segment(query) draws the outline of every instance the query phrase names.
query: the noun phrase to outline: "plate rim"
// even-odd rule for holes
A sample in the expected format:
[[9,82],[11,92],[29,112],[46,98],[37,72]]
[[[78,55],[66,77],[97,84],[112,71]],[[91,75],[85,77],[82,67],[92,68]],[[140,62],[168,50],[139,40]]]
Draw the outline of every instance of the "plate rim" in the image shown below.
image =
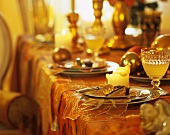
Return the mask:
[[[94,67],[84,67],[80,68],[80,70],[93,69],[99,69],[107,66],[107,61],[103,60],[105,61],[102,61],[106,63],[102,65],[104,66]],[[60,68],[69,69],[73,69],[75,68],[64,67],[66,66],[62,65],[62,63],[65,64],[63,63],[70,62],[74,62],[74,60],[66,60],[68,61],[64,61],[57,64],[57,66]],[[83,60],[90,59],[88,58],[84,58],[86,59],[81,59]]]
[[74,71],[74,72],[65,71],[61,72],[61,74],[68,75],[76,75],[74,76],[79,75],[94,75],[106,73],[113,72],[112,65],[113,63],[115,67],[116,65],[115,70],[118,66],[119,68],[119,64],[115,62],[111,61],[106,61],[106,66],[110,66],[105,68],[107,69],[106,70],[91,72],[78,72]]
[[[152,80],[148,77],[143,77],[130,75],[129,77],[130,79],[134,79],[140,81],[146,81],[144,82],[149,81],[150,81]],[[166,78],[164,77],[160,80],[163,81],[170,81],[170,78]]]
[[[122,103],[119,102],[114,104],[118,104],[129,104],[127,105],[136,104],[144,103],[158,99],[160,96],[159,92],[158,92],[146,87],[135,86],[131,86],[132,89],[147,90],[151,92],[151,95],[149,95],[145,98],[143,98],[140,100],[136,101],[132,101],[125,103],[122,102]],[[82,93],[80,93],[90,98],[96,98],[93,96],[89,95]],[[108,98],[104,98],[102,99],[108,100]],[[121,100],[119,99],[112,99],[115,100]],[[150,97],[153,96],[155,97]]]

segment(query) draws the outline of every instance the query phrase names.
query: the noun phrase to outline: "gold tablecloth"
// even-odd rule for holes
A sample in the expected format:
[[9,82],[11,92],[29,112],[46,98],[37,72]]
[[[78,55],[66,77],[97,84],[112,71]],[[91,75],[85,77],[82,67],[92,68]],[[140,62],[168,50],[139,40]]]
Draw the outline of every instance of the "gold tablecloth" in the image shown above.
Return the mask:
[[[54,75],[52,71],[47,66],[52,63],[52,55],[54,47],[54,43],[41,43],[37,41],[31,36],[25,36],[27,35],[19,37],[17,44],[17,49],[15,65],[18,75],[17,77],[18,81],[18,89],[23,93],[28,95],[36,100],[41,107],[42,121],[42,131],[43,135],[51,134],[51,135],[55,134],[66,135],[77,135],[75,134],[83,135],[81,134],[94,135],[94,134],[101,135],[121,134],[125,135],[130,132],[134,134],[144,134],[140,129],[140,118],[138,117],[140,104],[133,106],[116,106],[117,108],[121,108],[116,110],[114,106],[108,111],[104,112],[105,107],[101,106],[97,109],[94,109],[90,111],[89,115],[78,113],[70,116],[71,110],[77,105],[81,104],[82,100],[77,100],[78,98],[74,95],[74,91],[77,89],[98,84],[106,83],[106,79],[105,74],[98,75],[87,77],[76,77],[60,75]],[[126,52],[122,50],[115,50],[107,54],[101,56],[102,58],[119,63],[121,56]],[[85,58],[90,56],[85,53],[81,53],[73,54],[72,59],[74,59],[77,57]],[[148,83],[141,83],[131,80],[131,85],[136,85],[140,86],[151,85]],[[170,102],[170,98],[168,96],[164,96],[163,99]],[[168,85],[161,86],[169,90]],[[135,117],[129,118],[128,115],[136,115]],[[154,101],[150,102],[153,103]]]

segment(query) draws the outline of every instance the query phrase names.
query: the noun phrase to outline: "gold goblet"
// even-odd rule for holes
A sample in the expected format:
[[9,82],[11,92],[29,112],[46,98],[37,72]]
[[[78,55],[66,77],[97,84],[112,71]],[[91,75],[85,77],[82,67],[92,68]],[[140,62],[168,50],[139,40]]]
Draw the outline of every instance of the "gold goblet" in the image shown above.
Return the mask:
[[166,95],[168,92],[159,87],[160,83],[160,79],[164,76],[169,66],[169,61],[170,51],[167,49],[161,50],[153,48],[145,48],[141,49],[141,59],[143,67],[148,77],[152,80],[151,83],[153,86],[152,90],[157,90],[160,94],[161,95]]

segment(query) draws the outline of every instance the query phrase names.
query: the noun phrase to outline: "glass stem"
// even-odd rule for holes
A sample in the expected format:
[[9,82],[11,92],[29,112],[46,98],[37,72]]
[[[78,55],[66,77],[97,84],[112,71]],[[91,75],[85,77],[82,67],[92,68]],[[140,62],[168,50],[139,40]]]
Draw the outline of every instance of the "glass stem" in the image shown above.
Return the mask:
[[94,54],[93,59],[96,60],[97,60],[98,56],[98,52],[94,52]]
[[153,87],[154,90],[158,90],[159,89],[160,81],[161,80],[152,80],[151,83]]

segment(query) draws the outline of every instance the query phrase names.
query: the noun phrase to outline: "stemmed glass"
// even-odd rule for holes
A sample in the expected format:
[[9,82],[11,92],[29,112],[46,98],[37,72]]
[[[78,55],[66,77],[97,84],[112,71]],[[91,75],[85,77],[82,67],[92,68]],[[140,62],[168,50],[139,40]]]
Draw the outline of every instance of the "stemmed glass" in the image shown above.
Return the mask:
[[158,86],[160,86],[160,80],[165,74],[169,66],[169,59],[170,53],[168,49],[158,50],[160,49],[152,48],[144,48],[142,49],[141,50],[141,59],[143,67],[148,77],[152,80],[151,83],[153,87],[153,88],[151,89],[156,90],[161,94],[159,95],[165,95],[169,93]]
[[98,53],[101,48],[103,45],[105,41],[105,39],[106,29],[103,27],[96,27],[98,28],[92,27],[88,27],[83,30],[83,35],[85,42],[87,46],[87,49],[90,49],[92,51],[93,55],[92,60],[97,61],[101,61],[102,59],[98,57],[99,53]]

